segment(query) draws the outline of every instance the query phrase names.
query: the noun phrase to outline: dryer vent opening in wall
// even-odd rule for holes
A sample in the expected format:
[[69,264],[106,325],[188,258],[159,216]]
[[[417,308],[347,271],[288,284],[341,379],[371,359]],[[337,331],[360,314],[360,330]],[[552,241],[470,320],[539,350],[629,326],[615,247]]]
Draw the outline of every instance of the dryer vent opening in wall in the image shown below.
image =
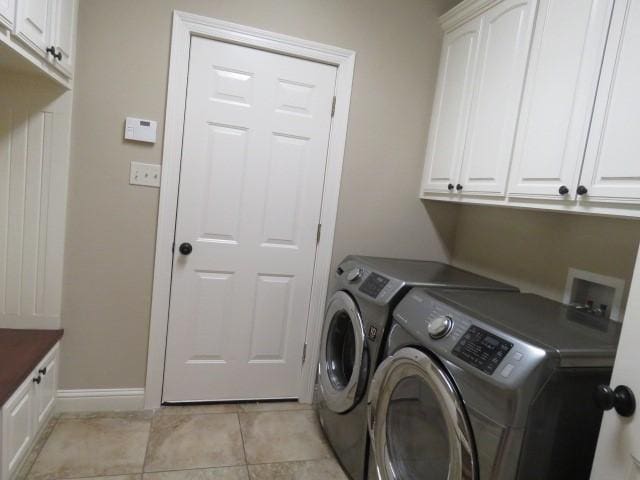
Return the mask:
[[622,297],[625,284],[624,280],[618,278],[605,276],[582,270],[570,268],[568,273],[563,302],[589,312],[604,316],[616,321],[622,321],[623,317],[623,312],[621,311]]

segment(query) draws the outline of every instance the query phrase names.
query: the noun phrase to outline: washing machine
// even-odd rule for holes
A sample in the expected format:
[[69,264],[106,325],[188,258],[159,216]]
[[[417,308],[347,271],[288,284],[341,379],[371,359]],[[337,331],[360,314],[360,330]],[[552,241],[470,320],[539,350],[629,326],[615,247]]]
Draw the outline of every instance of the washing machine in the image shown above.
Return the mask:
[[393,308],[412,286],[421,285],[435,288],[472,289],[499,291],[517,291],[514,287],[437,262],[358,256],[349,256],[342,261],[336,271],[335,289],[328,302],[322,334],[315,403],[321,425],[329,442],[342,466],[352,479],[359,480],[366,478],[368,443],[366,416],[366,393],[372,374],[380,359],[381,349]]
[[620,332],[620,324],[588,314],[532,294],[421,289],[412,289],[395,308],[382,362],[374,375],[368,395],[368,422],[372,452],[368,478],[387,480],[588,480],[595,450],[602,414],[594,399],[596,388],[609,382]]

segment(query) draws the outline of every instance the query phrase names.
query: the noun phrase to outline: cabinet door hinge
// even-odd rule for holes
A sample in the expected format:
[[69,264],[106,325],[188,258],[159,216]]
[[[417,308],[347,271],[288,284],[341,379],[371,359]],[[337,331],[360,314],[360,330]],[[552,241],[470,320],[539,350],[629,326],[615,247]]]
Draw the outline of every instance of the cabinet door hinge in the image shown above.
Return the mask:
[[317,228],[317,232],[316,243],[318,244],[320,240],[321,236],[321,230],[322,224],[320,223],[318,223]]
[[336,96],[334,96],[332,101],[331,116],[332,117],[334,117],[336,105]]
[[306,359],[307,347],[307,342],[305,342],[303,346],[302,361],[302,365],[304,365]]

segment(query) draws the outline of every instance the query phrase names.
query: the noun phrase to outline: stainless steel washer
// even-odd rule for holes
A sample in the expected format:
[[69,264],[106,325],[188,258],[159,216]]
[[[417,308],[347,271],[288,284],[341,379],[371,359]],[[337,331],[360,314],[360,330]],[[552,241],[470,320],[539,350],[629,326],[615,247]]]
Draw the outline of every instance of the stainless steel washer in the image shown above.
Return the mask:
[[368,478],[387,480],[588,480],[602,415],[593,398],[597,385],[608,383],[620,332],[619,324],[583,313],[535,295],[517,293],[414,289],[407,294],[394,311],[384,360],[376,370],[368,395],[368,420],[372,452]]
[[366,478],[368,443],[366,420],[366,393],[373,371],[379,362],[382,344],[393,309],[411,287],[417,285],[431,286],[435,288],[478,289],[498,291],[516,291],[513,287],[436,262],[353,256],[349,256],[339,266],[336,273],[336,287],[329,300],[323,328],[316,395],[316,402],[319,419],[328,440],[345,470],[355,480]]

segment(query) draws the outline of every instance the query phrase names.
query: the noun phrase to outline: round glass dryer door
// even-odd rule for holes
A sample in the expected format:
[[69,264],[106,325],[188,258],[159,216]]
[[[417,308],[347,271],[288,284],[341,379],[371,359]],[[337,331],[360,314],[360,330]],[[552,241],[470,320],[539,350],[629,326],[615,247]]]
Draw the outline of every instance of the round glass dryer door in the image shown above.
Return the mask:
[[459,395],[448,374],[426,354],[414,348],[403,348],[383,362],[375,374],[369,396],[369,428],[376,464],[380,479],[388,480],[475,480],[477,466],[474,443],[470,426]]
[[347,411],[357,404],[363,394],[368,370],[368,359],[362,320],[359,310],[354,300],[346,293],[341,291],[334,294],[330,301],[325,317],[322,336],[319,366],[319,382],[322,395],[328,407],[333,411],[340,413]]

